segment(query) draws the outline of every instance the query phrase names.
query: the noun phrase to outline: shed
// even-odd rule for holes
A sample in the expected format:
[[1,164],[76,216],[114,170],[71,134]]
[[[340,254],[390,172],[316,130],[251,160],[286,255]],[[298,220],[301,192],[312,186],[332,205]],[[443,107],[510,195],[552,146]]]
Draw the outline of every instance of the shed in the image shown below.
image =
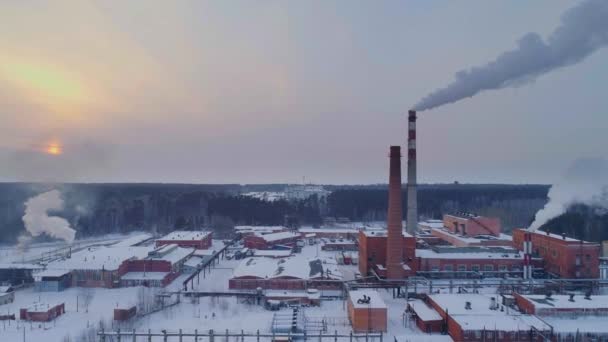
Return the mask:
[[387,307],[377,291],[369,290],[349,291],[348,308],[348,314],[353,330],[358,333],[365,332],[387,332]]

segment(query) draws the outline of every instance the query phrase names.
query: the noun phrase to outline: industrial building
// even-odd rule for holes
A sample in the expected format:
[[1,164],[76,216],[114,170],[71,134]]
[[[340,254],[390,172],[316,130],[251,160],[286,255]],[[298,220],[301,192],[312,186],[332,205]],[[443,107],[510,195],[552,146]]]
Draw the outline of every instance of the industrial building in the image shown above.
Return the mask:
[[65,307],[64,303],[35,303],[28,307],[20,309],[20,319],[23,320],[38,322],[47,322],[51,321],[65,313]]
[[[359,270],[362,275],[368,275],[374,273],[381,277],[389,279],[401,279],[410,275],[414,275],[416,271],[415,254],[416,241],[414,236],[404,231],[402,226],[401,187],[401,154],[399,146],[391,146],[390,151],[389,194],[389,198],[387,230],[371,231],[363,230],[359,232]],[[413,227],[417,227],[417,220],[412,223]]]
[[174,231],[157,240],[156,241],[156,247],[159,247],[170,244],[176,244],[181,247],[188,248],[203,249],[207,249],[211,247],[212,243],[212,233],[207,231]]
[[48,269],[34,274],[35,283],[35,287],[36,291],[45,292],[57,292],[62,291],[67,288],[71,286],[71,271],[63,269]]
[[513,240],[514,246],[520,250],[524,251],[524,242],[528,239],[531,243],[531,252],[532,256],[539,257],[543,260],[542,266],[546,272],[556,277],[572,279],[591,279],[600,278],[599,270],[600,244],[588,242],[568,237],[565,235],[552,234],[548,232],[534,231],[523,229],[515,229],[513,232]]
[[321,290],[326,289],[342,289],[342,275],[337,266],[334,260],[318,258],[309,259],[299,255],[286,258],[280,258],[252,257],[244,259],[233,272],[233,276],[229,281],[229,289],[258,289],[256,288],[279,290],[301,290],[312,288]]
[[264,250],[267,249],[272,249],[278,246],[284,246],[291,247],[295,246],[297,240],[301,240],[301,234],[298,233],[285,231],[286,232],[281,232],[266,234],[256,233],[245,236],[244,241],[244,246],[247,248]]
[[177,244],[167,244],[149,252],[147,257],[142,259],[135,259],[127,260],[120,265],[118,273],[120,277],[120,286],[136,286],[163,287],[167,285],[177,278],[182,271],[183,266],[186,262],[193,254],[195,250],[194,248],[185,248],[181,247]]
[[386,332],[388,319],[387,312],[387,306],[377,291],[371,290],[358,290],[354,291],[350,291],[348,295],[347,307],[348,315],[353,331],[357,333],[372,332]]
[[435,222],[433,224],[429,223],[424,223],[418,227],[427,228],[431,235],[437,237],[442,240],[451,245],[459,247],[486,246],[512,246],[512,241],[511,236],[502,233],[500,220],[498,218],[481,216],[469,213],[460,213],[458,214],[444,215],[441,225]]

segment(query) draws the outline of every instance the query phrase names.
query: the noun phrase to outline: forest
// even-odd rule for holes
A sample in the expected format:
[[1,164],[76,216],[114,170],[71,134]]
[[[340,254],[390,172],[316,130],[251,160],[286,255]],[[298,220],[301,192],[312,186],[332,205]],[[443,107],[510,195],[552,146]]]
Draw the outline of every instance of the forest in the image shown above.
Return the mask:
[[[313,196],[306,199],[288,201],[282,200],[270,202],[240,195],[249,191],[276,191],[284,188],[286,184],[257,185],[219,184],[215,185],[185,184],[46,184],[0,183],[0,243],[12,243],[25,232],[22,220],[26,199],[51,189],[60,189],[64,203],[64,209],[50,214],[66,218],[77,231],[77,237],[143,230],[161,233],[177,229],[212,229],[220,236],[228,234],[234,225],[321,225],[325,217],[346,218],[353,221],[382,221],[386,219],[387,195],[387,185],[337,186],[325,186],[331,192],[329,196],[320,198]],[[543,207],[547,199],[548,185],[450,184],[424,184],[419,187],[419,213],[421,219],[441,217],[442,213],[465,211],[500,217],[506,230],[529,225],[536,211]],[[404,197],[404,209],[407,204]]]

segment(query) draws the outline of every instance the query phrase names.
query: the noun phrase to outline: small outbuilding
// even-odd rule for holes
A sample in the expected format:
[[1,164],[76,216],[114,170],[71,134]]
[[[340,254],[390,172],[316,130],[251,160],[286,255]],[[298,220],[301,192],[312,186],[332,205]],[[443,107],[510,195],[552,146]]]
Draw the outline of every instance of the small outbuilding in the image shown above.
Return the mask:
[[35,287],[36,291],[45,292],[58,292],[68,288],[71,282],[71,273],[69,270],[53,269],[47,269],[40,272],[34,274],[35,283]]
[[365,332],[387,332],[387,307],[377,291],[369,290],[357,290],[349,292],[348,307],[348,315],[354,332],[360,333]]
[[64,303],[55,303],[51,304],[47,303],[34,303],[29,307],[20,309],[20,319],[38,322],[48,322],[53,320],[59,316],[65,314],[65,307]]
[[0,286],[0,305],[11,303],[14,301],[14,295],[15,293],[12,287],[13,286]]

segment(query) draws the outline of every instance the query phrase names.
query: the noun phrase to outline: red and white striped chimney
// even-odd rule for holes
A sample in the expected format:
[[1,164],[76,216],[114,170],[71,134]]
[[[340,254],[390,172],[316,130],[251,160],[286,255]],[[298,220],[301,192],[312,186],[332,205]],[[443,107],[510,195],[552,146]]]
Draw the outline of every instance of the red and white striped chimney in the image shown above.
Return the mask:
[[388,279],[398,279],[403,278],[404,272],[402,264],[403,254],[402,200],[401,187],[401,150],[400,146],[390,146],[390,153],[389,190],[387,222],[387,249],[386,266]]
[[407,209],[406,226],[407,232],[413,235],[417,229],[418,223],[417,198],[417,187],[416,180],[417,176],[416,145],[416,111],[412,110],[409,110],[408,115],[408,149],[407,172]]

